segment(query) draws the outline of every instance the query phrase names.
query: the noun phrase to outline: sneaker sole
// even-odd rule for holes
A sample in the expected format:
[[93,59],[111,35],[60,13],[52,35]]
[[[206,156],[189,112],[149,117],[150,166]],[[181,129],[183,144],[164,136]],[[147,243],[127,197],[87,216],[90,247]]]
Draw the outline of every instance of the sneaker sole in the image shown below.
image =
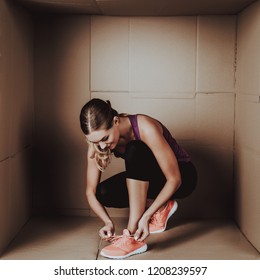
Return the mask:
[[112,259],[123,259],[131,256],[136,254],[145,253],[143,252],[147,251],[148,246],[147,245],[146,243],[145,245],[139,248],[134,251],[131,252],[126,255],[120,256],[112,256],[105,254],[102,250],[100,253],[101,256]]
[[165,227],[161,229],[151,232],[149,233],[152,234],[160,233],[164,231],[165,231],[165,230],[167,226],[168,219],[175,213],[178,207],[178,205],[176,201],[175,200],[174,205],[171,210],[168,214],[165,224]]

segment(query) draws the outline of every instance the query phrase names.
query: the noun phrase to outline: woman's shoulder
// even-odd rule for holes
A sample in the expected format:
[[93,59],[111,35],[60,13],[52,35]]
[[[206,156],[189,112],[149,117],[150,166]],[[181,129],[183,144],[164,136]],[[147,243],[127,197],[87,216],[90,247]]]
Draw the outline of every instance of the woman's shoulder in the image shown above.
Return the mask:
[[136,116],[138,120],[138,122],[139,122],[145,125],[152,125],[156,124],[156,125],[160,123],[158,120],[151,116],[144,114],[136,114]]
[[150,132],[154,133],[155,132],[162,132],[162,126],[160,122],[156,119],[150,116],[143,114],[137,114],[137,119],[140,132],[147,133],[149,134]]
[[137,122],[147,123],[156,121],[159,122],[156,119],[148,115],[140,113],[131,114],[127,113],[120,113],[119,116],[122,117],[126,117],[131,119],[135,119],[139,121]]

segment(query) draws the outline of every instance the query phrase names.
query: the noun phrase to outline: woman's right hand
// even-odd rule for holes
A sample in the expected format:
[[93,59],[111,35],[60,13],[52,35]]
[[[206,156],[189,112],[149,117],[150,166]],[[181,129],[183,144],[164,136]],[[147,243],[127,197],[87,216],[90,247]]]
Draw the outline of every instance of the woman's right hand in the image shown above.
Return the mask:
[[112,222],[108,222],[110,223],[106,223],[104,227],[102,227],[99,231],[99,235],[103,240],[108,241],[114,234],[114,226]]

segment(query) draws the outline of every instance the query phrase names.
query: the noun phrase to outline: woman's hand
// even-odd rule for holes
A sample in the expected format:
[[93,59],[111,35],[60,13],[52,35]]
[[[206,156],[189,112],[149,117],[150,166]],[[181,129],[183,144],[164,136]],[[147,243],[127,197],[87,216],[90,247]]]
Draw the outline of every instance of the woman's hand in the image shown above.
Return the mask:
[[144,216],[139,220],[138,224],[138,228],[135,233],[134,236],[135,240],[140,241],[142,241],[148,237],[150,233],[149,232],[149,224],[150,218]]
[[112,222],[108,222],[110,223],[106,223],[104,227],[102,227],[99,231],[99,235],[103,240],[108,241],[114,234],[114,226]]

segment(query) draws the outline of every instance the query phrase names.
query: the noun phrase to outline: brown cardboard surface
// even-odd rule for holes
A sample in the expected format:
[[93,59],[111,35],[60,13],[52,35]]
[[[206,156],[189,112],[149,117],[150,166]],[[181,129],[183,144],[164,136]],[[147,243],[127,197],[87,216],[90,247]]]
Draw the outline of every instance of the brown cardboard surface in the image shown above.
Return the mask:
[[12,4],[11,1],[0,1],[0,8],[1,12],[0,17],[0,49],[1,63],[0,78],[1,82],[0,87],[0,126],[1,130],[0,151],[1,179],[0,189],[1,197],[1,220],[0,251],[7,246],[27,220],[31,213],[32,193],[32,185],[28,178],[28,172],[32,177],[32,170],[28,167],[31,163],[31,152],[29,147],[32,145],[32,115],[33,101],[32,97],[33,79],[33,75],[32,28],[31,18],[28,12]]
[[160,92],[176,92],[181,93],[194,92],[195,88],[196,64],[196,17],[168,17],[148,18],[142,17],[140,18],[131,18],[130,23],[129,45],[130,49],[130,91],[135,92],[158,92],[157,98],[160,98]]
[[201,92],[234,92],[234,82],[235,40],[236,20],[236,16],[202,16],[198,18],[198,43],[197,78],[197,86],[196,91]]
[[260,246],[260,207],[259,203],[260,199],[260,193],[259,189],[260,175],[259,171],[260,169],[260,156],[253,151],[243,148],[236,151],[235,165],[236,183],[235,196],[236,194],[236,218],[240,227],[242,231],[254,246],[259,250]]
[[260,72],[260,53],[259,55],[260,39],[259,35],[260,27],[260,1],[257,1],[238,16],[238,43],[237,88],[238,96],[236,104],[235,137],[235,183],[236,205],[236,219],[242,231],[257,249],[260,250],[260,210],[259,206],[260,192],[259,183],[260,179],[259,175],[260,165],[260,128],[259,124],[260,108],[260,86],[259,82]]
[[0,162],[0,233],[1,231],[0,240],[0,255],[6,247],[10,241],[10,230],[9,232],[11,216],[10,215],[10,199],[9,201],[10,195],[10,160],[7,160]]
[[25,147],[32,146],[33,112],[33,64],[33,22],[30,14],[23,10],[9,8],[10,17],[6,16],[9,21],[9,26],[11,34],[10,39],[4,42],[7,46],[9,54],[8,63],[11,71],[5,73],[6,75],[8,85],[6,94],[10,97],[10,105],[9,110],[10,116],[10,120],[9,124],[10,128],[10,144],[11,146],[10,151],[12,155],[24,149]]
[[98,17],[93,16],[91,19],[91,91],[129,91],[129,35],[129,18],[125,17]]
[[66,16],[58,18],[54,16],[49,21],[39,20],[36,25],[35,62],[35,156],[35,178],[34,207],[36,211],[43,211],[47,210],[60,212],[60,209],[84,209],[88,208],[85,196],[85,177],[87,145],[83,134],[80,129],[79,118],[80,111],[85,102],[90,99],[89,88],[89,53],[90,49],[89,34],[90,30],[89,17],[82,16]]
[[15,236],[30,217],[32,212],[32,153],[31,149],[27,149],[11,158],[10,163],[10,193],[8,198],[9,204],[10,217],[9,226],[10,224],[9,232],[10,236]]
[[[150,235],[147,240],[148,248],[148,252],[130,257],[129,260],[147,260],[151,259],[168,260],[197,260],[201,259],[214,260],[251,260],[260,259],[260,255],[244,237],[232,221],[224,220],[207,220],[179,221],[172,218],[169,222],[167,230],[163,233]],[[98,229],[103,225],[97,218],[59,217],[39,218],[32,218],[5,252],[0,259],[5,260],[46,260],[50,259],[71,260],[95,260],[99,243]],[[121,233],[127,222],[125,218],[114,218],[117,234]],[[105,259],[99,255],[98,260]],[[102,247],[108,245],[104,241]]]
[[5,3],[1,0],[0,7],[0,50],[1,54],[0,59],[0,115],[1,113],[0,120],[0,127],[1,131],[0,144],[0,161],[6,159],[10,154],[10,148],[11,150],[10,141],[10,117],[11,117],[10,113],[11,93],[9,85],[10,80],[11,76],[11,67],[10,58],[11,54],[9,48],[10,50],[10,39],[11,35],[10,22],[8,17],[9,15]]
[[[0,147],[1,189],[3,213],[10,211],[1,222],[2,236],[0,250],[17,232],[30,215],[31,185],[28,181],[27,159],[30,151],[24,148],[32,145],[32,122],[34,117],[35,123],[34,153],[36,166],[34,177],[34,204],[36,209],[70,213],[84,213],[91,214],[85,198],[85,157],[86,145],[79,127],[78,115],[83,104],[91,97],[99,96],[105,99],[112,99],[112,104],[122,112],[145,113],[158,118],[168,127],[176,138],[189,147],[199,172],[199,185],[193,196],[183,202],[183,209],[176,217],[225,218],[233,215],[233,125],[235,113],[235,147],[237,222],[252,244],[259,250],[259,160],[259,27],[259,0],[238,16],[237,50],[235,43],[236,33],[235,26],[236,16],[219,16],[164,18],[122,18],[94,17],[74,15],[45,16],[38,18],[33,22],[27,11],[15,8],[6,1],[0,1],[0,52],[0,90],[1,134]],[[241,233],[228,224],[227,228],[208,239],[208,243],[228,234],[219,255],[211,254],[218,246],[205,247],[204,256],[212,257],[221,256],[225,245],[235,246],[230,240],[235,236],[241,237]],[[239,95],[255,97],[239,100],[235,109],[234,105],[234,75],[237,83],[236,91]],[[36,255],[48,258],[50,253],[48,244],[44,255],[36,248]],[[107,176],[123,166],[115,162]],[[27,251],[22,249],[21,256],[25,258],[29,256]],[[2,221],[7,222],[7,216],[9,224],[8,228],[3,226]],[[36,246],[42,249],[41,237]],[[11,174],[7,168],[6,164],[11,165]],[[31,52],[34,40],[35,53]],[[72,235],[69,243],[75,244]],[[58,248],[57,258],[62,256]],[[32,23],[35,29],[33,38]],[[34,97],[34,116],[32,105]],[[32,96],[33,82],[35,91]],[[203,247],[203,238],[199,244]],[[16,204],[17,208],[9,206]],[[215,227],[210,223],[209,228]],[[233,253],[227,257],[232,258]]]
[[242,94],[259,95],[259,83],[260,59],[259,57],[260,39],[259,35],[260,31],[260,23],[259,19],[260,7],[260,2],[256,1],[255,3],[251,5],[241,13],[239,14],[238,19],[237,51],[237,75],[236,73],[237,89],[238,93]]
[[220,147],[232,150],[233,146],[233,138],[234,134],[233,130],[234,124],[235,99],[235,95],[231,93],[229,94],[222,93],[218,94],[217,93],[213,94],[196,94],[196,141],[199,146],[211,146]]

